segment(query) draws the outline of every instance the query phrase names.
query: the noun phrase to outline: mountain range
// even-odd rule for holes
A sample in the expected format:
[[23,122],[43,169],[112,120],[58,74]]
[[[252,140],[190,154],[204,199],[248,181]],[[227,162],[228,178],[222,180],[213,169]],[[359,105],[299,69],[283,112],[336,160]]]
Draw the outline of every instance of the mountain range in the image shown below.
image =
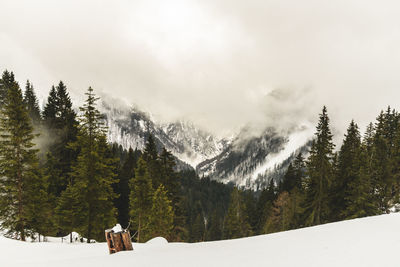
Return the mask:
[[157,147],[161,149],[163,147],[172,152],[176,159],[178,169],[195,169],[200,177],[206,177],[226,183],[231,183],[256,190],[265,187],[272,177],[277,183],[283,175],[289,163],[299,151],[306,153],[312,137],[311,125],[301,125],[284,133],[278,131],[272,127],[266,127],[261,131],[249,125],[242,127],[239,132],[228,137],[218,137],[186,120],[181,120],[170,123],[157,122],[151,114],[142,111],[138,108],[131,107],[114,101],[102,100],[100,110],[104,115],[108,128],[108,141],[112,143],[118,143],[124,148],[143,149],[146,138],[150,132],[155,138]]

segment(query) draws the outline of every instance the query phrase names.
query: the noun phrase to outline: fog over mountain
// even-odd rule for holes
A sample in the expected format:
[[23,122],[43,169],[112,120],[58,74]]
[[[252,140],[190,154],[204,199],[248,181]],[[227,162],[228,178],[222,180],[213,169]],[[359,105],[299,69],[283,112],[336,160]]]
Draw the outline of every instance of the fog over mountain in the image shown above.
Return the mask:
[[0,69],[12,69],[21,83],[29,78],[43,99],[51,86],[62,79],[75,96],[79,96],[90,84],[97,90],[137,105],[162,121],[174,121],[183,117],[212,132],[222,135],[238,129],[244,124],[267,125],[287,129],[302,123],[314,123],[323,104],[327,105],[333,124],[340,135],[353,117],[363,128],[386,105],[397,106],[400,95],[400,77],[398,73],[400,62],[400,16],[400,6],[397,1],[390,0],[385,2],[352,0],[326,1],[309,0],[303,1],[261,1],[193,0],[151,1],[47,0],[1,0],[0,5]]

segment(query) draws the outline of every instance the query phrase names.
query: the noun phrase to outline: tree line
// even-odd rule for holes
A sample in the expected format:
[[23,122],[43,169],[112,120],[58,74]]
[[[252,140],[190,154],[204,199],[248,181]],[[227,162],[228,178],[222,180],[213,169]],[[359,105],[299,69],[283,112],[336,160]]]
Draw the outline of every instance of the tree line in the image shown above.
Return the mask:
[[[206,179],[202,181],[194,172],[176,172],[174,155],[164,148],[158,147],[154,137],[148,132],[144,150],[123,149],[120,145],[108,143],[103,117],[97,106],[98,98],[91,87],[87,90],[85,102],[78,111],[74,109],[66,85],[61,81],[51,88],[44,109],[40,108],[32,83],[27,80],[25,90],[21,89],[12,72],[4,71],[0,81],[0,224],[6,235],[16,239],[25,240],[29,237],[40,241],[40,236],[64,236],[75,231],[88,240],[104,240],[104,230],[111,227],[118,222],[124,227],[129,227],[137,242],[144,242],[155,236],[163,236],[173,241],[203,241],[206,235],[198,233],[204,230],[206,218],[217,205],[219,214],[224,214],[232,187]],[[214,198],[225,203],[213,203]]]
[[314,138],[306,158],[300,152],[289,166],[282,180],[278,182],[271,180],[269,184],[260,194],[258,200],[250,193],[236,189],[232,193],[224,229],[226,233],[225,238],[231,238],[282,231],[344,220],[389,213],[396,210],[395,204],[399,203],[400,187],[400,114],[389,107],[378,115],[376,122],[369,124],[362,137],[358,125],[352,120],[349,125],[340,149],[335,150],[326,107],[324,107],[320,115]]
[[62,81],[51,88],[45,106],[40,108],[32,83],[28,81],[22,91],[12,72],[4,71],[0,80],[0,223],[7,236],[22,240],[44,236],[64,236],[74,231],[89,240],[104,241],[104,230],[119,222],[124,228],[128,227],[137,242],[144,242],[156,236],[163,236],[172,241],[194,242],[235,238],[287,230],[330,222],[386,213],[398,202],[400,187],[400,114],[390,108],[380,113],[375,124],[371,123],[362,138],[357,124],[351,120],[340,149],[335,150],[326,107],[323,108],[309,152],[305,154],[299,153],[290,164],[283,178],[278,181],[271,180],[266,188],[257,192],[213,181],[206,177],[200,179],[195,171],[176,171],[174,155],[156,143],[155,137],[148,133],[143,151],[131,148],[125,151],[119,144],[108,144],[103,117],[97,106],[98,98],[90,86],[85,95],[87,99],[77,112],[74,108],[66,86]]

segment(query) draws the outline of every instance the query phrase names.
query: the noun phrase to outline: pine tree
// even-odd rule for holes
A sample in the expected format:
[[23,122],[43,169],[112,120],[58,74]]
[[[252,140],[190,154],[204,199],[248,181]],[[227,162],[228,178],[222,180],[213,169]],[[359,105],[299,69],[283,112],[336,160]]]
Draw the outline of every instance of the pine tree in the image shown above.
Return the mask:
[[263,233],[265,224],[270,214],[272,207],[273,202],[276,198],[275,186],[274,183],[273,179],[271,179],[267,188],[266,188],[262,191],[257,203],[256,209],[258,221],[257,222],[257,233]]
[[372,122],[368,124],[365,132],[363,138],[363,145],[366,149],[368,153],[371,157],[372,155],[373,145],[375,133],[375,129],[373,124]]
[[389,212],[389,202],[392,197],[392,188],[394,181],[392,160],[391,158],[392,150],[390,136],[388,132],[389,126],[388,127],[389,121],[388,114],[386,114],[382,111],[378,117],[375,129],[371,167],[373,171],[371,174],[376,200],[382,212]]
[[290,193],[294,188],[296,188],[301,191],[303,187],[304,177],[305,165],[302,153],[299,153],[293,162],[289,164],[288,168],[283,178],[283,180],[280,191],[283,192],[285,191]]
[[177,241],[182,239],[185,224],[185,220],[182,194],[181,190],[181,186],[179,182],[179,177],[175,171],[176,163],[172,153],[163,148],[159,158],[160,176],[160,180],[163,185],[168,193],[168,197],[171,202],[173,208],[174,214],[174,228],[171,237],[172,240]]
[[77,229],[80,233],[88,239],[88,243],[93,238],[100,239],[104,239],[104,229],[115,223],[116,210],[113,206],[113,201],[116,196],[112,188],[112,184],[116,182],[114,171],[115,159],[111,157],[110,149],[107,143],[104,123],[101,115],[96,106],[97,99],[93,92],[93,88],[89,87],[85,104],[79,109],[82,113],[80,120],[80,127],[76,142],[70,145],[79,152],[77,160],[72,168],[71,179],[71,192],[77,192],[82,198],[81,205],[78,210],[73,209],[72,212],[77,216],[82,216],[86,219]]
[[342,214],[344,219],[351,219],[375,215],[379,214],[378,204],[374,201],[374,194],[372,185],[371,180],[371,173],[370,169],[368,165],[368,159],[369,155],[364,144],[361,148],[359,157],[360,159],[360,165],[359,174],[353,180],[349,182],[347,191],[345,197],[346,204],[346,208]]
[[292,190],[295,186],[296,179],[296,175],[295,170],[292,163],[290,163],[286,172],[283,178],[283,181],[280,187],[280,190],[278,191],[284,192],[284,191],[288,192]]
[[296,229],[304,226],[303,216],[304,212],[304,208],[302,206],[305,197],[304,190],[296,187],[289,193],[290,200],[289,204],[289,208],[291,216],[290,224],[289,225],[289,229]]
[[[394,184],[393,193],[394,197],[393,201],[397,204],[400,200],[400,127],[396,130],[395,134],[393,147],[392,152],[392,169]],[[400,119],[400,115],[398,115],[398,119]]]
[[159,157],[160,168],[161,172],[161,181],[168,193],[168,197],[172,202],[172,203],[175,208],[179,200],[180,191],[180,187],[179,183],[178,178],[174,170],[176,165],[175,160],[172,153],[163,148],[161,153]]
[[361,151],[361,136],[357,124],[352,120],[348,128],[342,145],[338,155],[338,170],[335,178],[332,184],[331,191],[331,198],[332,220],[335,221],[341,220],[347,216],[345,211],[350,204],[347,199],[347,196],[353,193],[349,187],[352,182],[360,180],[361,157],[360,159]]
[[41,123],[41,115],[38,100],[34,91],[33,85],[28,80],[26,84],[24,95],[24,102],[27,108],[29,117],[31,118],[32,122],[35,127],[39,127]]
[[256,202],[257,204],[254,194],[254,192],[250,190],[246,190],[248,191],[243,192],[243,198],[245,207],[246,217],[248,218],[248,222],[250,226],[253,233],[257,231],[257,223],[258,221],[256,209]]
[[9,88],[16,85],[15,76],[14,78],[14,73],[7,70],[5,70],[2,75],[2,77],[0,80],[0,109],[3,108],[6,103],[7,99],[8,92]]
[[223,235],[225,239],[230,239],[243,237],[251,235],[251,230],[245,210],[245,206],[241,195],[239,190],[235,187],[231,194],[231,198],[229,208],[224,220],[224,233]]
[[54,156],[50,153],[47,153],[44,168],[45,175],[48,177],[48,189],[47,189],[49,196],[52,200],[53,203],[55,203],[57,199],[57,195],[58,193],[57,189],[58,184],[62,183],[63,182],[59,180],[62,179],[61,174],[60,176],[61,171],[57,168],[56,160],[57,161]]
[[148,170],[149,175],[152,181],[153,187],[154,188],[158,188],[158,187],[161,183],[161,168],[154,136],[151,134],[149,134],[146,142],[144,151],[143,152],[143,158],[146,162],[146,163]]
[[332,141],[332,135],[329,126],[329,120],[326,107],[324,106],[319,118],[319,122],[317,126],[317,130],[315,134],[315,139],[312,144],[309,158],[307,162],[308,182],[306,189],[305,208],[306,206],[306,225],[316,225],[327,222],[330,210],[329,209],[329,202],[328,193],[329,191],[333,173],[332,162],[334,145]]
[[57,183],[53,181],[49,183],[57,188],[49,190],[56,193],[56,197],[60,196],[62,191],[65,190],[71,179],[70,174],[72,171],[71,166],[76,160],[78,151],[71,148],[68,144],[76,142],[78,132],[76,114],[72,107],[72,102],[66,88],[65,84],[61,80],[57,87],[53,86],[49,94],[48,100],[43,112],[43,121],[47,129],[44,133],[48,134],[46,140],[51,140],[46,143],[45,149],[50,152],[53,159],[54,168],[60,170],[59,177],[49,177],[50,180],[57,180]]
[[209,226],[207,230],[206,236],[206,240],[209,241],[221,240],[222,238],[222,220],[220,217],[217,209],[215,209],[212,214],[210,219]]
[[128,226],[129,222],[129,206],[130,188],[129,181],[135,176],[134,171],[136,167],[136,160],[137,162],[136,154],[131,147],[128,152],[128,155],[123,164],[120,173],[118,177],[119,182],[116,184],[117,190],[116,190],[119,195],[115,202],[116,203],[116,207],[118,211],[118,221],[124,228]]
[[130,214],[132,222],[132,226],[136,228],[138,233],[137,237],[137,241],[140,242],[143,240],[142,235],[146,236],[146,232],[148,224],[148,221],[152,204],[153,191],[151,179],[149,175],[148,170],[146,163],[142,157],[140,157],[137,163],[137,167],[135,170],[135,177],[131,180],[130,184],[131,188],[130,203]]
[[288,169],[284,179],[288,179],[288,175],[292,179],[290,183],[285,182],[290,186],[284,186],[284,190],[286,190],[289,194],[290,199],[289,203],[289,207],[291,214],[291,218],[289,228],[292,229],[297,228],[303,226],[302,215],[304,211],[301,205],[304,201],[305,171],[305,165],[302,153],[299,153],[293,162],[292,166],[292,170]]
[[[58,209],[59,201],[62,202],[64,200],[58,200],[66,189],[68,185],[72,186],[72,165],[76,162],[79,149],[74,149],[69,145],[77,142],[78,124],[75,111],[72,108],[72,102],[67,92],[64,83],[60,82],[57,87],[52,86],[45,106],[43,112],[43,127],[41,140],[43,152],[46,158],[45,171],[48,181],[48,190],[52,205],[53,214]],[[71,232],[70,226],[66,227],[68,223],[60,223],[60,218],[56,216],[56,225],[60,228],[56,230],[59,234],[63,234]],[[76,208],[71,205],[70,209]]]
[[43,119],[46,125],[49,129],[53,129],[56,128],[56,121],[58,101],[56,88],[53,85],[50,91],[46,104],[43,111]]
[[152,200],[152,205],[151,212],[149,218],[148,228],[149,238],[160,236],[167,238],[170,236],[173,226],[174,215],[171,201],[168,199],[167,192],[162,183],[154,193]]
[[267,221],[264,229],[264,233],[270,233],[288,230],[290,229],[290,226],[293,219],[293,213],[290,207],[291,200],[288,192],[284,191],[278,197],[274,202],[272,208],[271,214]]
[[296,157],[293,163],[293,167],[295,172],[295,178],[294,187],[296,187],[300,190],[302,190],[304,182],[305,170],[305,164],[304,159],[302,153],[299,153]]
[[36,232],[39,236],[39,243],[40,241],[40,235],[51,235],[55,234],[53,227],[52,212],[51,200],[47,191],[48,185],[48,177],[44,175],[39,164],[38,158],[36,156],[35,162],[32,166],[31,172],[27,175],[31,176],[27,179],[26,192],[29,196],[26,203],[26,213],[28,218],[28,222],[27,227],[30,231],[30,235],[35,239]]
[[35,136],[33,133],[33,128],[23,101],[22,93],[16,81],[9,83],[5,83],[8,90],[0,118],[0,174],[2,178],[0,181],[0,214],[1,228],[6,229],[8,235],[24,240],[30,231],[44,231],[40,224],[45,224],[47,210],[46,207],[47,201],[45,180],[40,170],[37,154],[38,150],[34,148],[33,140]]
[[60,197],[58,198],[57,205],[55,209],[56,224],[63,232],[61,233],[63,236],[70,233],[70,243],[72,243],[72,232],[78,230],[81,226],[86,224],[86,214],[85,210],[88,208],[87,203],[84,198],[85,196],[81,194],[81,190],[77,187],[69,184],[66,189],[62,192]]
[[191,242],[200,242],[204,241],[205,237],[205,232],[206,228],[205,223],[204,216],[202,212],[199,212],[195,218],[191,226]]
[[148,134],[148,137],[146,143],[145,148],[143,152],[143,159],[147,162],[151,161],[151,160],[155,161],[158,159],[158,155],[157,148],[155,142],[154,137],[152,134]]

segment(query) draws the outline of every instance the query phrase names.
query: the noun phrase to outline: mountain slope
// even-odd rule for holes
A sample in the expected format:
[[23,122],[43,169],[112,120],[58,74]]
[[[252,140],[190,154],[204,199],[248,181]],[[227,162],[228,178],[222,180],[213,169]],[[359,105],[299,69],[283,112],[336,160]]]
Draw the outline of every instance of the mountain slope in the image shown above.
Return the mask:
[[227,144],[226,139],[220,139],[205,131],[197,128],[189,122],[181,121],[165,124],[157,124],[150,115],[135,108],[130,108],[119,102],[102,100],[100,111],[104,114],[108,130],[108,141],[112,143],[117,143],[126,149],[132,148],[142,150],[145,145],[145,140],[150,132],[155,138],[156,145],[160,148],[164,147],[173,153],[173,155],[179,159],[178,163],[182,165],[185,163],[190,165],[194,168],[198,163],[208,158],[213,157],[221,152]]
[[312,136],[312,132],[310,126],[305,126],[294,130],[289,134],[278,133],[272,128],[268,128],[260,134],[253,136],[251,128],[243,128],[239,135],[226,147],[222,153],[215,157],[205,161],[197,165],[196,169],[201,176],[209,176],[213,179],[225,182],[232,182],[238,185],[249,188],[258,189],[266,185],[271,177],[278,181],[281,178],[289,163],[299,151],[305,152],[308,147],[308,142]]
[[264,162],[266,157],[271,153],[277,153],[286,141],[285,138],[275,133],[273,129],[268,129],[259,136],[246,137],[247,133],[247,129],[244,129],[222,153],[215,157],[199,164],[196,168],[200,175],[209,176],[214,179],[224,182],[234,182],[235,184],[244,185],[247,179],[251,177],[253,173],[260,164]]
[[175,154],[179,158],[194,167],[204,160],[214,157],[222,152],[224,148],[229,144],[229,140],[216,137],[210,133],[195,127],[194,124],[187,121],[178,121],[178,122],[160,125],[164,131],[176,145]]
[[9,267],[35,266],[86,266],[175,266],[263,266],[286,267],[297,266],[302,267],[318,266],[330,267],[337,266],[368,267],[377,266],[394,267],[399,266],[399,261],[397,256],[400,243],[400,213],[345,221],[279,233],[232,240],[195,243],[165,243],[161,237],[144,244],[134,244],[134,251],[125,252],[109,255],[106,243],[88,244],[48,243],[30,243],[10,240],[0,236],[0,251],[2,251],[2,265]]

